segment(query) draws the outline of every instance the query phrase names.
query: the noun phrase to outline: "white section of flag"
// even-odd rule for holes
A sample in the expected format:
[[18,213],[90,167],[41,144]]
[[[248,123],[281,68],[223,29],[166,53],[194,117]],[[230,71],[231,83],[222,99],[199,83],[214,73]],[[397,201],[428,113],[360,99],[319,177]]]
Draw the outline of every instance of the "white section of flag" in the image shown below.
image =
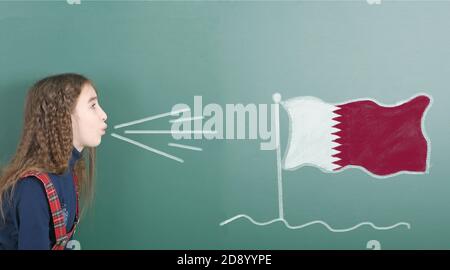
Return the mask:
[[331,134],[340,130],[332,127],[339,123],[332,118],[339,117],[333,112],[339,108],[324,102],[318,98],[306,96],[308,97],[297,97],[281,102],[283,106],[289,114],[290,121],[289,139],[286,153],[282,163],[283,169],[290,170],[294,170],[304,165],[313,165],[328,171],[332,171],[340,166],[333,163],[340,159],[332,156],[340,152],[334,149],[332,149],[340,145],[334,141],[339,136]]

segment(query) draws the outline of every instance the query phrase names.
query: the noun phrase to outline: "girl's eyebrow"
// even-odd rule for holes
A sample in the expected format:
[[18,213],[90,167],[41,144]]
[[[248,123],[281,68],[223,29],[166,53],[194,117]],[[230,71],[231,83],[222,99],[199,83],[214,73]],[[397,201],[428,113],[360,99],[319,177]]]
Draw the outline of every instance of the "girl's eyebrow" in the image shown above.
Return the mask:
[[95,97],[91,97],[88,101],[89,104],[91,101],[97,100],[97,96],[93,96]]

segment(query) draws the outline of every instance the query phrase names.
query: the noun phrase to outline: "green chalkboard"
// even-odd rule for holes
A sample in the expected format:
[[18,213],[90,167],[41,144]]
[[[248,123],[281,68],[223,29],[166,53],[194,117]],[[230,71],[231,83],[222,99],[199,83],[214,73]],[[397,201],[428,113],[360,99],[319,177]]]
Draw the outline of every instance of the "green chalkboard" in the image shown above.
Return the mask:
[[[24,100],[27,89],[34,81],[50,74],[73,72],[84,74],[95,82],[102,107],[108,115],[108,130],[98,149],[96,198],[93,208],[83,219],[75,237],[80,241],[82,249],[368,249],[378,245],[382,249],[448,249],[450,245],[450,181],[448,172],[450,127],[449,116],[450,29],[450,2],[358,1],[213,1],[158,2],[148,1],[81,1],[62,1],[0,1],[0,160],[3,165],[13,153],[21,132]],[[428,173],[423,174],[402,174],[386,178],[376,178],[362,170],[352,168],[332,175],[309,165],[293,171],[277,170],[277,150],[262,150],[261,145],[269,141],[264,129],[279,120],[281,159],[285,153],[289,136],[289,117],[284,107],[279,107],[279,117],[272,119],[274,93],[280,93],[283,100],[300,96],[314,96],[333,105],[366,97],[387,105],[407,100],[421,92],[434,98],[423,123],[430,146]],[[183,125],[186,130],[203,130],[207,124],[220,129],[222,134],[176,134],[172,128]],[[231,107],[249,109],[244,122],[232,121],[226,116]],[[191,110],[180,115],[171,115],[172,110],[183,109],[187,105]],[[214,123],[209,121],[218,108],[222,109]],[[126,130],[152,130],[153,133],[131,133]],[[297,226],[318,220],[324,221],[302,228]],[[251,218],[241,218],[225,223],[241,213]],[[190,122],[176,122],[188,117],[198,117]],[[284,222],[279,221],[281,209]]]

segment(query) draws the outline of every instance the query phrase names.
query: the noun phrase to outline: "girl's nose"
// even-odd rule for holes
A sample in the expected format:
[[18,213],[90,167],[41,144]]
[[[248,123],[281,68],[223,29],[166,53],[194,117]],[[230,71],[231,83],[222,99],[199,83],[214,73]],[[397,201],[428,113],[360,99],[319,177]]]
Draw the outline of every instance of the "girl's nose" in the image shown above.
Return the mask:
[[107,119],[107,115],[103,109],[101,110],[102,112],[102,117],[101,117],[103,121],[106,121]]

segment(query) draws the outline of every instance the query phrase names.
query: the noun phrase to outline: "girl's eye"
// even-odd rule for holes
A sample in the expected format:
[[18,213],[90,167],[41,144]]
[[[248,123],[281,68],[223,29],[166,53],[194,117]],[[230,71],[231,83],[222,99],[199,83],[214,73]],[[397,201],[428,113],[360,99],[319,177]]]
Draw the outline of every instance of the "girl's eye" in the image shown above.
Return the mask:
[[91,108],[94,108],[96,106],[95,102],[92,106],[91,104]]

